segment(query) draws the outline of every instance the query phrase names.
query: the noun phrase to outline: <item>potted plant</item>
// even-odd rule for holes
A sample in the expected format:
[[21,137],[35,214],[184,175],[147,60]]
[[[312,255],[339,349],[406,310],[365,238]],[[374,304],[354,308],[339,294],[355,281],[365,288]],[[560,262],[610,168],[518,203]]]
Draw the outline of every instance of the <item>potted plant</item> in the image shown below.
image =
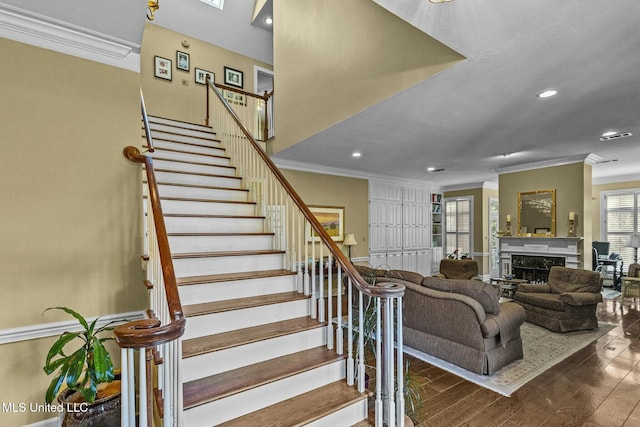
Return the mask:
[[[120,426],[120,381],[116,379],[112,361],[104,343],[113,339],[111,322],[96,329],[99,318],[90,323],[81,315],[67,307],[50,307],[44,311],[61,310],[74,317],[82,328],[81,332],[63,332],[49,350],[43,369],[49,375],[54,374],[45,396],[47,404],[51,404],[63,385],[67,387],[58,395],[58,400],[64,409],[64,420],[62,425],[66,427],[96,425]],[[81,346],[70,353],[64,349],[77,341],[81,341]]]

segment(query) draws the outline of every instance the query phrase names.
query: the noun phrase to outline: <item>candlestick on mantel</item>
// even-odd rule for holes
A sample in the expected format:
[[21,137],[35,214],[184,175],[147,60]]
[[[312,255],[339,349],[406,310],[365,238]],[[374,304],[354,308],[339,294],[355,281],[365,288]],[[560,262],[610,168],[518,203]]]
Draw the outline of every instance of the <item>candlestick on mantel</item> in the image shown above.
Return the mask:
[[511,218],[510,214],[507,214],[506,216],[506,220],[507,222],[511,222]]
[[508,214],[506,216],[506,230],[504,234],[506,236],[511,236],[511,216],[512,215]]
[[569,219],[570,221],[574,221],[575,219],[575,212],[571,211],[570,213],[569,211]]

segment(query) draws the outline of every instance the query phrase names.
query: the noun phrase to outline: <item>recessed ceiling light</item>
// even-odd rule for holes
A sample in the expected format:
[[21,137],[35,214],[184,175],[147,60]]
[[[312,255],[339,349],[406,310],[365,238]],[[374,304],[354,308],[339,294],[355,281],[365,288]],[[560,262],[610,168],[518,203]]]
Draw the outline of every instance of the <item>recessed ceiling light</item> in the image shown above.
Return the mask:
[[618,133],[618,131],[612,130],[610,131],[605,132],[600,136],[605,137],[612,136]]
[[632,132],[618,132],[611,131],[607,132],[604,132],[599,139],[602,141],[610,141],[622,138],[624,138],[632,136]]
[[352,157],[358,158],[361,157],[362,153],[361,155],[361,152],[353,152],[352,155]]
[[446,170],[443,168],[438,168],[432,167],[428,167],[426,170],[429,172],[440,172]]
[[267,25],[271,25],[273,23],[273,19],[270,17],[266,17],[264,21]]
[[557,91],[555,90],[550,89],[539,93],[537,95],[538,98],[547,98],[555,96],[557,93]]

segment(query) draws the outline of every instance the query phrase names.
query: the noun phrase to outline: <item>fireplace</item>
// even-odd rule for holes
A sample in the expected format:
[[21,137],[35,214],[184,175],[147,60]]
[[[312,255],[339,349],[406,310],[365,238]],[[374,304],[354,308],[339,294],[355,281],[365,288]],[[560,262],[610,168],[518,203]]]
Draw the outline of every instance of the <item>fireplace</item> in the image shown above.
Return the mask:
[[503,278],[510,275],[534,282],[546,282],[550,266],[557,265],[573,268],[584,268],[584,258],[583,239],[579,237],[535,237],[513,236],[500,236],[500,273]]
[[524,279],[531,283],[546,283],[548,278],[550,268],[553,266],[565,266],[565,258],[556,256],[524,255],[512,255],[511,259],[512,273],[517,279]]

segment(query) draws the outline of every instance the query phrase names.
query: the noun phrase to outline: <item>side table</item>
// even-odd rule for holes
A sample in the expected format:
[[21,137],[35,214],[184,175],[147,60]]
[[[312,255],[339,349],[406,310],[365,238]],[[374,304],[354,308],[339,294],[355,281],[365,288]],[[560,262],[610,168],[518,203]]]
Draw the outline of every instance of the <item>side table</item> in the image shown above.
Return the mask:
[[517,289],[519,284],[528,283],[528,281],[524,279],[518,279],[496,278],[490,278],[490,283],[500,288],[500,296],[502,297],[512,299],[513,295]]

